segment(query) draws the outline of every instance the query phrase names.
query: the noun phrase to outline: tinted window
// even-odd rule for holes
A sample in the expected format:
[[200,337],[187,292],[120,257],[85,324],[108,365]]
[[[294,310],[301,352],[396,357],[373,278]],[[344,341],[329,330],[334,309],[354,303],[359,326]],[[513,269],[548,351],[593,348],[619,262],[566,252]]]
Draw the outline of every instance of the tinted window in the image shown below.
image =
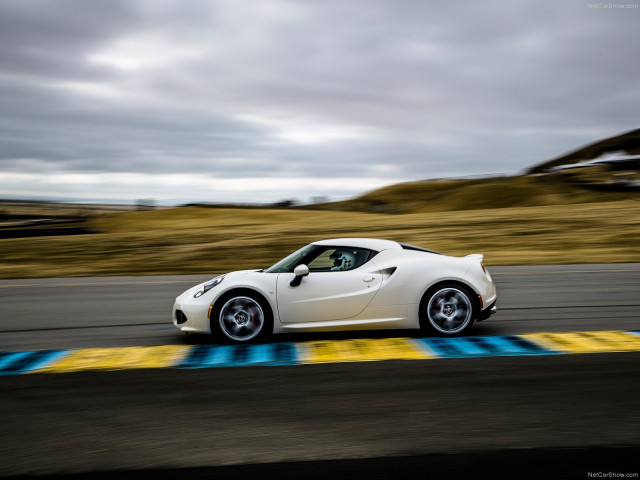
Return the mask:
[[351,247],[321,246],[310,244],[304,247],[288,256],[271,267],[265,270],[268,273],[276,273],[293,272],[296,266],[303,264],[308,265],[311,272],[330,271],[343,271],[352,270],[362,265],[378,253],[367,249]]
[[315,258],[307,260],[310,271],[345,271],[357,268],[367,262],[373,255],[372,250],[350,247],[325,247],[320,251],[316,252]]

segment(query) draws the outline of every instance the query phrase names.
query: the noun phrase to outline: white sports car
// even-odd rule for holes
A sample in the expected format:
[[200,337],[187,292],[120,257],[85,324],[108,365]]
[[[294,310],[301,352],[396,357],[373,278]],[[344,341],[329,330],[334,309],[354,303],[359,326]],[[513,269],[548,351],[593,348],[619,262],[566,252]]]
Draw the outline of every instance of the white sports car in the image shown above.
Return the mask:
[[423,329],[433,333],[447,336],[459,334],[467,330],[475,320],[484,320],[496,311],[496,288],[483,263],[483,254],[474,254],[459,258],[448,256],[426,249],[393,241],[363,238],[341,238],[310,243],[267,269],[237,271],[221,275],[188,290],[176,298],[173,310],[173,324],[184,333],[211,333],[226,341],[248,342],[272,333],[307,331],[384,329]]

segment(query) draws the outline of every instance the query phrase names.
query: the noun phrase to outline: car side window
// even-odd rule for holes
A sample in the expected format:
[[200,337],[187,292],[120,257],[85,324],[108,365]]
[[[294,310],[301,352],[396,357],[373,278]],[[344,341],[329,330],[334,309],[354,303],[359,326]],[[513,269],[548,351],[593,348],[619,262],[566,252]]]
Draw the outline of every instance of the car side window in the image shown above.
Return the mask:
[[309,261],[308,266],[311,272],[330,271],[343,271],[352,270],[364,264],[371,258],[373,253],[371,250],[348,247],[329,247],[318,254],[313,260]]

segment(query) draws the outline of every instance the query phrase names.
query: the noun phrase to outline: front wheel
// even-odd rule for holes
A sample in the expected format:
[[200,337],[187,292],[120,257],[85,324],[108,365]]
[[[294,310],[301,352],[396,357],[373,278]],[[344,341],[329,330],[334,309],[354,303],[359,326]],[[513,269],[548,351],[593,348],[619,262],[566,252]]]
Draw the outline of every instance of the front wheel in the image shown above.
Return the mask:
[[470,328],[473,322],[475,314],[474,305],[471,294],[464,288],[455,284],[447,285],[446,284],[437,286],[427,292],[421,303],[420,312],[420,322],[422,327],[426,327],[442,335],[450,336],[459,334]]
[[254,294],[244,293],[225,298],[220,302],[221,306],[217,309],[215,315],[212,319],[212,332],[217,333],[221,333],[225,339],[235,342],[248,342],[264,335],[268,334],[271,326],[271,312],[268,306]]

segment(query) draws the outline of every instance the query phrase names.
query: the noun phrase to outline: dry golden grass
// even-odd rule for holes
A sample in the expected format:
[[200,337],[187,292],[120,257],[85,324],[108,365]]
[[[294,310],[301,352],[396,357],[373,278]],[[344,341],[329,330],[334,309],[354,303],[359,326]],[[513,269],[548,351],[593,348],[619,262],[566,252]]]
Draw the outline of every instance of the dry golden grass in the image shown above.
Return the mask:
[[115,213],[92,218],[88,223],[103,232],[99,234],[0,240],[0,278],[15,278],[67,276],[173,274],[210,273],[238,269],[267,267],[290,252],[314,240],[336,237],[376,237],[408,242],[453,255],[484,253],[487,265],[640,262],[640,202],[629,200],[613,202],[417,213],[395,215],[315,210],[235,209],[189,207],[140,212]]

